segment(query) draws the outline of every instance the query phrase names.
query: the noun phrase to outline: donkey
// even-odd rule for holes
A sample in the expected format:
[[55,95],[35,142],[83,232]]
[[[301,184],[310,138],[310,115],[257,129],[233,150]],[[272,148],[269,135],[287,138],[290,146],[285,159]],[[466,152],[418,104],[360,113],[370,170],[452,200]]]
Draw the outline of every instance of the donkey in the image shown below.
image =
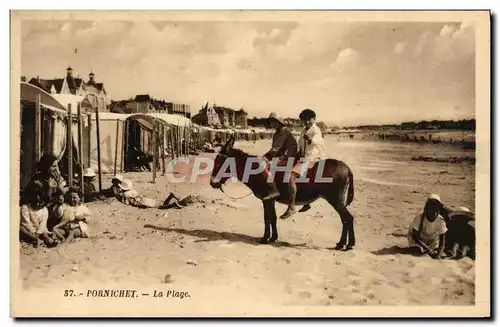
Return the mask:
[[[297,186],[296,205],[308,205],[320,198],[324,199],[339,213],[342,223],[342,231],[340,241],[335,245],[335,250],[351,250],[355,246],[354,217],[346,207],[352,203],[354,195],[353,173],[345,162],[327,158],[324,162],[324,168],[320,178],[324,179],[331,178],[328,182],[316,179],[316,173],[318,169],[318,162],[307,173],[308,182],[300,182],[296,180]],[[210,183],[213,188],[220,189],[229,178],[235,177],[247,186],[257,198],[262,199],[269,194],[267,179],[270,173],[268,167],[259,173],[259,157],[249,155],[241,150],[233,148],[235,140],[232,136],[221,149],[215,160]],[[264,234],[259,243],[263,244],[274,242],[278,239],[277,220],[275,201],[284,204],[289,204],[288,186],[284,179],[285,172],[281,171],[274,174],[274,180],[281,196],[275,200],[262,201],[264,210]],[[226,174],[226,169],[230,164],[229,160],[235,162],[236,170]],[[249,168],[257,173],[248,175]],[[232,172],[237,176],[231,176]]]

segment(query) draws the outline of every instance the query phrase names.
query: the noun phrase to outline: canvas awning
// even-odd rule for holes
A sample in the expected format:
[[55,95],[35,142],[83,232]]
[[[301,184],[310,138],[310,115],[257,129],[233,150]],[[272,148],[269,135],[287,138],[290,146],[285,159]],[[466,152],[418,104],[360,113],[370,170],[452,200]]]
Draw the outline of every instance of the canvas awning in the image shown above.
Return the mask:
[[37,95],[40,95],[41,104],[42,106],[52,110],[67,113],[66,108],[56,99],[50,94],[38,87],[29,83],[21,82],[21,101],[26,101],[36,103],[36,99]]
[[[178,115],[167,114],[155,113],[148,113],[126,114],[106,112],[99,112],[99,120],[120,120],[124,121],[130,118],[133,119],[137,119],[141,118],[152,123],[155,118],[162,122],[166,124],[175,126],[184,127],[192,126],[192,122],[188,118]],[[95,120],[96,118],[96,114],[92,112],[92,119]]]

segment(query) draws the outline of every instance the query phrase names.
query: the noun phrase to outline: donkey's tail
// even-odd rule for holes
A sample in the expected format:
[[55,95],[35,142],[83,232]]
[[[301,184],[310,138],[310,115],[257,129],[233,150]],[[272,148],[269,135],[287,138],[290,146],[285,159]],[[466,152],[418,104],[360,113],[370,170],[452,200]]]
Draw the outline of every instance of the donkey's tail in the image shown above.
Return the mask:
[[346,203],[346,206],[350,205],[353,201],[354,197],[354,180],[352,171],[349,169],[348,168],[349,183],[348,187],[348,191]]

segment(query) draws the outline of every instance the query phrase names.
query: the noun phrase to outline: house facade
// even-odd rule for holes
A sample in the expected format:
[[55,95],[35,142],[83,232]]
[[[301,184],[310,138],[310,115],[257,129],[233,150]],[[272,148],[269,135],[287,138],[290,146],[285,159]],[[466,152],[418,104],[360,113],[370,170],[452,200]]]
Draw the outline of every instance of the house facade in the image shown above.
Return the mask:
[[47,92],[52,94],[65,95],[73,95],[83,97],[84,99],[82,103],[82,109],[93,111],[95,107],[101,110],[107,110],[107,107],[110,103],[108,96],[103,83],[97,83],[95,80],[95,75],[92,71],[89,75],[88,81],[85,81],[81,78],[74,76],[74,70],[69,66],[66,71],[66,75],[64,78],[46,79],[41,79],[40,77],[32,78],[28,83],[41,88]]
[[184,116],[184,117],[191,118],[190,106],[186,104],[182,104],[170,102],[163,100],[154,99],[149,94],[143,94],[139,95],[136,95],[134,99],[117,101],[113,101],[111,104],[111,112],[134,113],[165,113]]
[[240,128],[248,128],[247,119],[247,113],[242,109],[237,111],[233,109],[226,107],[213,105],[209,107],[208,102],[199,112],[199,113],[192,118],[193,122],[201,125],[214,127],[231,128],[239,127]]

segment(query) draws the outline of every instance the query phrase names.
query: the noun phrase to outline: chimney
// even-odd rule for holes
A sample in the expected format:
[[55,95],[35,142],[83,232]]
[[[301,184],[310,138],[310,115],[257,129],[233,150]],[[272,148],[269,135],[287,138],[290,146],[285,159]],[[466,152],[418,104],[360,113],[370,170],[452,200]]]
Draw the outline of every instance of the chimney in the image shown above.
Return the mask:
[[21,76],[21,80],[22,82],[26,82],[26,76]]
[[94,79],[95,73],[94,75],[93,68],[89,74],[89,84],[93,84],[94,83]]
[[72,76],[73,70],[71,67],[68,67],[67,70],[67,74],[68,76]]
[[40,79],[39,76],[36,77],[37,81],[41,80]]

